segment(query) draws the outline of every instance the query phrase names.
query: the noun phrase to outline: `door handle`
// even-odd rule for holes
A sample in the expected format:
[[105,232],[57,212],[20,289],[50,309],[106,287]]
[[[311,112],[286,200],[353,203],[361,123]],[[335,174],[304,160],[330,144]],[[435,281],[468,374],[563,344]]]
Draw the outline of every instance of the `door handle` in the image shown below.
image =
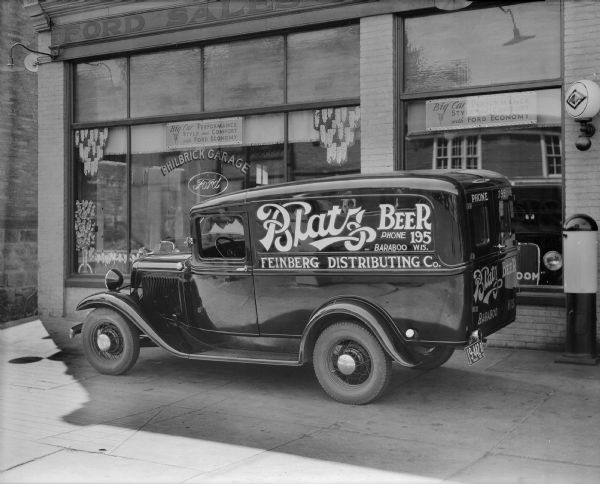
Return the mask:
[[237,272],[247,272],[248,270],[248,266],[244,266],[242,267],[238,267],[234,270]]

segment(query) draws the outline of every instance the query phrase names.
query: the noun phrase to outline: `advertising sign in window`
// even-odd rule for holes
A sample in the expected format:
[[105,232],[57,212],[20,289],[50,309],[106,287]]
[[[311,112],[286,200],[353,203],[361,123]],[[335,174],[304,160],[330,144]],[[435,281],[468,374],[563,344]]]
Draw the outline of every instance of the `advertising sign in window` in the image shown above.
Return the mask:
[[517,125],[532,125],[537,123],[537,112],[536,93],[531,91],[524,92],[462,97],[428,100],[426,102],[426,131],[438,131],[452,129],[462,129]]
[[196,146],[218,146],[241,145],[243,141],[242,132],[242,117],[234,117],[228,118],[170,123],[167,124],[166,135],[166,145],[168,150],[185,148]]

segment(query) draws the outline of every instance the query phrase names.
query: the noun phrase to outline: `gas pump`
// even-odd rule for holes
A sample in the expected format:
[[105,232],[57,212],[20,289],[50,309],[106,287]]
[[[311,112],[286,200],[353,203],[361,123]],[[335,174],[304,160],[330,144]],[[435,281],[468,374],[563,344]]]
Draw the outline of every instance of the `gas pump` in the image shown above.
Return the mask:
[[564,283],[564,291],[566,295],[566,310],[567,320],[565,353],[555,361],[559,363],[568,363],[592,365],[597,364],[600,359],[597,355],[596,344],[596,327],[597,323],[596,310],[597,274],[597,241],[598,225],[590,216],[583,214],[576,214],[566,220],[563,227]]

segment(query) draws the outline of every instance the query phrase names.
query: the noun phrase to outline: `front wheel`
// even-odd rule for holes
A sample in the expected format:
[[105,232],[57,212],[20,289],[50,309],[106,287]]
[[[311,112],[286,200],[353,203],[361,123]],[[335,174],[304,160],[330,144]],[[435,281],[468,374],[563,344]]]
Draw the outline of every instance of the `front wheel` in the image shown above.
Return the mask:
[[140,346],[139,341],[139,330],[131,323],[114,311],[104,308],[98,308],[89,313],[83,323],[82,338],[84,354],[92,366],[102,374],[118,375],[127,372],[135,363],[139,355]]
[[382,395],[390,382],[392,366],[391,360],[372,333],[358,324],[350,322],[343,322],[334,324],[325,329],[317,339],[313,354],[313,364],[315,373],[319,382],[326,393],[334,399],[342,403],[358,405],[371,402]]

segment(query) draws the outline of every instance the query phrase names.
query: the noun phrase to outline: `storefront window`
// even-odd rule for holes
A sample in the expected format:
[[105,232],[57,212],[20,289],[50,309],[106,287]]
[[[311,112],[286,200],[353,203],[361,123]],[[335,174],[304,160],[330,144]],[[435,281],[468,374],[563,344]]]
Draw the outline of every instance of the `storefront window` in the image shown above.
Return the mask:
[[288,63],[287,68],[288,102],[300,102],[313,101],[317,99],[339,99],[359,97],[359,27],[351,26],[304,33],[292,34],[288,35]]
[[[406,114],[404,167],[408,169],[486,169],[502,173],[511,180],[513,187],[516,238],[522,245],[517,276],[521,285],[560,286],[563,280],[560,264],[545,264],[546,260],[556,260],[556,253],[561,251],[562,186],[560,28],[560,2],[524,2],[503,6],[478,8],[404,19],[404,77],[401,89]],[[456,94],[458,89],[468,89],[468,94]],[[477,93],[478,87],[486,87],[485,92]],[[497,93],[489,91],[497,85]],[[527,89],[521,87],[525,81]]]
[[205,110],[211,110],[230,108],[244,108],[268,106],[284,103],[284,62],[283,37],[270,37],[261,39],[240,41],[224,44],[209,46],[204,49],[205,89]]
[[406,92],[415,93],[507,83],[559,78],[561,74],[560,57],[560,2],[531,2],[521,4],[463,11],[405,19],[405,49],[404,88]]
[[[361,119],[359,106],[320,107],[344,99],[359,97],[359,28],[355,25],[316,31],[245,40],[76,64],[73,131],[76,182],[73,222],[76,244],[72,272],[103,275],[108,267],[116,267],[128,273],[133,260],[143,251],[175,250],[190,251],[184,241],[189,234],[188,212],[192,206],[215,195],[258,186],[316,177],[360,172],[360,151]],[[297,106],[287,107],[288,102],[303,102],[303,111],[293,111]],[[224,117],[220,112],[240,110],[240,114]],[[122,126],[113,128],[116,119]]]
[[127,146],[126,128],[97,128],[74,130],[74,151],[76,183],[74,208],[75,267],[78,274],[104,274],[108,268],[114,267],[124,271],[128,268],[127,238],[128,222],[126,146]]
[[107,59],[77,64],[75,68],[75,105],[74,116],[76,122],[91,122],[124,119],[127,117],[127,72],[126,59]]
[[202,89],[201,52],[200,48],[195,48],[132,56],[130,62],[131,90],[131,117],[176,114],[183,114],[201,111]]
[[290,169],[290,179],[295,180],[338,174],[360,173],[360,137],[361,131],[360,118],[360,108],[356,106],[351,107],[327,108],[289,113],[288,130],[289,130],[288,161]]

